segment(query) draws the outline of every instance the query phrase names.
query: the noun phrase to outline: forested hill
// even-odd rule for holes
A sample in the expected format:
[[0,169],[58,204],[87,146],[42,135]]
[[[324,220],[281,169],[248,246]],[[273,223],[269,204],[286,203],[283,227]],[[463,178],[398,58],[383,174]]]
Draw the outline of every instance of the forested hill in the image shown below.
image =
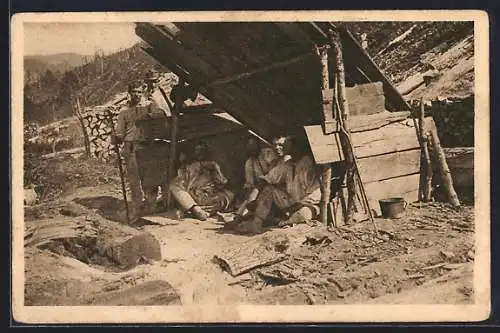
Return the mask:
[[126,90],[126,86],[129,81],[140,78],[148,69],[155,68],[162,71],[168,71],[143,51],[138,44],[132,47],[107,56],[95,55],[91,59],[87,59],[88,63],[77,66],[61,74],[47,68],[37,81],[26,83],[24,90],[24,111],[25,121],[35,122],[43,124],[68,117],[73,115],[72,106],[77,96],[83,107],[103,104],[115,95]]

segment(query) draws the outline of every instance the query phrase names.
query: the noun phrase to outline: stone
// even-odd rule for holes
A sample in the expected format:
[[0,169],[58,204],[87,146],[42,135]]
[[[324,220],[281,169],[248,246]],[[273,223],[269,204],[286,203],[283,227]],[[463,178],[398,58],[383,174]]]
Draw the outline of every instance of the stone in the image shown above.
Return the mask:
[[38,196],[37,192],[33,189],[31,188],[27,188],[29,189],[24,189],[24,205],[26,205],[30,206],[36,204],[38,201]]
[[445,259],[449,259],[453,257],[454,257],[454,253],[453,252],[445,251],[440,251],[440,255],[444,257]]
[[162,260],[161,246],[158,240],[151,234],[147,232],[143,232],[136,235],[115,239],[114,239],[109,243],[104,245],[103,249],[107,257],[111,259],[118,264],[121,268],[125,268],[127,269],[132,268],[142,262],[149,262],[153,260],[158,261]]

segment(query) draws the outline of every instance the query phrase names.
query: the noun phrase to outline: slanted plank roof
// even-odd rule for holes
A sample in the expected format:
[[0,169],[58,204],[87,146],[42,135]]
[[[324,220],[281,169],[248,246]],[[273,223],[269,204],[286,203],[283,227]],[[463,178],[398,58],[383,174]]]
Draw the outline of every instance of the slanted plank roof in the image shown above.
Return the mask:
[[405,111],[411,109],[393,85],[384,75],[347,29],[325,22],[177,22],[173,24],[136,23],[136,32],[149,46],[143,49],[180,77],[199,87],[201,93],[242,123],[264,138],[269,139],[277,132],[300,132],[305,125],[321,124],[321,72],[320,62],[314,51],[315,47],[327,44],[328,29],[339,28],[340,37],[342,42],[346,72],[346,83],[349,87],[356,84],[382,81],[386,100],[386,108],[390,111]]

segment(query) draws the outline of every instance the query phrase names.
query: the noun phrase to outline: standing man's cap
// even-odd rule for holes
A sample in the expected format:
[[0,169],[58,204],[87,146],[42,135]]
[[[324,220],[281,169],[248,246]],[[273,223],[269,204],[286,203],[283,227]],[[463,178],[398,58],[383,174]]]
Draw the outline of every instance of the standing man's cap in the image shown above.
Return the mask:
[[146,73],[145,80],[152,81],[158,81],[160,77],[159,72],[153,69],[154,70],[150,70]]

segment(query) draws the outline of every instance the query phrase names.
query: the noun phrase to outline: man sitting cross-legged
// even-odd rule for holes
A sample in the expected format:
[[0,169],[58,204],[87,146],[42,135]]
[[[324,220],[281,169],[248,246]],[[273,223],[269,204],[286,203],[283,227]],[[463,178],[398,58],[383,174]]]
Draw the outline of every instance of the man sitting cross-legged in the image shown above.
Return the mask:
[[225,188],[228,180],[223,174],[218,163],[208,157],[208,148],[205,142],[199,142],[195,144],[193,152],[195,160],[179,168],[177,176],[173,181],[170,187],[171,194],[181,207],[183,211],[193,214],[198,220],[205,220],[210,216],[217,212],[226,210],[232,202],[234,195],[231,191]]
[[248,212],[247,205],[255,200],[258,194],[258,190],[256,187],[258,182],[258,178],[266,174],[274,167],[278,160],[278,156],[273,148],[263,145],[257,138],[252,136],[246,141],[246,149],[248,154],[248,158],[245,162],[244,169],[245,182],[243,188],[244,195],[243,196],[243,201],[236,212],[236,216],[243,216]]
[[303,142],[297,142],[294,148],[294,144],[287,145],[291,148],[291,159],[278,164],[265,175],[259,178],[259,194],[255,202],[251,218],[236,222],[232,227],[236,231],[240,233],[251,234],[255,234],[263,232],[263,224],[270,216],[273,207],[277,208],[282,215],[289,216],[280,225],[285,225],[291,223],[295,223],[304,222],[317,216],[319,212],[318,204],[321,198],[321,193],[318,173],[312,157],[306,146]]

